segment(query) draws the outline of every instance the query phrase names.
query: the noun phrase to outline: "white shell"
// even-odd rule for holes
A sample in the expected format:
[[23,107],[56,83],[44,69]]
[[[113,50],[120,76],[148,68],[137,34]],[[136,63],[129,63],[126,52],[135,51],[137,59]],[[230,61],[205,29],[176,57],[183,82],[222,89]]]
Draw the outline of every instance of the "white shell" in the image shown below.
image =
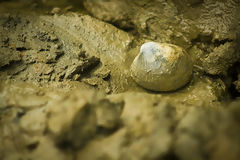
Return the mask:
[[192,70],[193,66],[191,58],[181,47],[174,45],[165,43],[147,42],[141,46],[140,52],[138,56],[134,60],[131,66],[131,74],[132,78],[136,81],[136,83],[145,88],[150,90],[157,91],[172,91],[177,89],[185,85],[189,80],[192,74]]

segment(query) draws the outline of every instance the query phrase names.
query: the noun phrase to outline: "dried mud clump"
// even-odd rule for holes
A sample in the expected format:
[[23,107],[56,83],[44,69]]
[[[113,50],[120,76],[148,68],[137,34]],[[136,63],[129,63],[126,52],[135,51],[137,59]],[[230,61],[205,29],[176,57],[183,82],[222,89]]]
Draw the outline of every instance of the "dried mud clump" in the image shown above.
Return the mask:
[[[93,56],[87,56],[84,51],[79,50],[79,54],[66,52],[62,41],[57,36],[53,31],[47,31],[36,29],[36,25],[33,21],[31,24],[29,19],[22,18],[16,17],[8,16],[6,17],[1,17],[3,29],[6,30],[1,37],[3,37],[1,42],[1,52],[4,52],[1,55],[2,58],[1,71],[6,74],[1,76],[1,80],[7,77],[11,77],[13,79],[18,79],[26,81],[38,81],[36,82],[45,81],[61,81],[69,79],[72,80],[77,80],[84,76],[85,72],[90,72],[93,68],[97,67],[101,60]],[[44,27],[44,22],[41,27]]]

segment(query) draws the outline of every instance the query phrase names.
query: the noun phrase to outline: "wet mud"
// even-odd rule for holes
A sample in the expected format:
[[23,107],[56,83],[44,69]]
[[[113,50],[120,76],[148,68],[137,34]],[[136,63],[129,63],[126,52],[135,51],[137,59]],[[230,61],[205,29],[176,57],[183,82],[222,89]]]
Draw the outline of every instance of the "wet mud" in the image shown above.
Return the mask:
[[[94,160],[158,160],[238,160],[240,156],[240,104],[239,100],[240,92],[240,48],[240,0],[225,1],[201,0],[141,1],[119,0],[84,0],[80,1],[72,0],[27,1],[23,0],[0,0],[0,149],[0,160],[40,159],[81,160],[85,159]],[[131,77],[130,67],[134,59],[139,53],[141,45],[150,41],[173,44],[184,48],[191,58],[193,63],[193,73],[189,82],[181,88],[170,92],[154,92],[140,87]]]

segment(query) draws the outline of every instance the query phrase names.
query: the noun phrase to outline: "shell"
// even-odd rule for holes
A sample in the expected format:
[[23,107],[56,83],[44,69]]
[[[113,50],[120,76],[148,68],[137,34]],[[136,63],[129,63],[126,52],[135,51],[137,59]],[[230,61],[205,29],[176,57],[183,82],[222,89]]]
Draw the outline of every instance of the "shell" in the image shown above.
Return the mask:
[[141,46],[140,52],[138,56],[134,60],[132,64],[130,69],[132,78],[136,81],[137,85],[138,84],[144,88],[154,91],[172,91],[177,89],[185,85],[189,81],[192,74],[193,64],[190,56],[180,47],[172,44],[162,43],[151,42],[147,42]]

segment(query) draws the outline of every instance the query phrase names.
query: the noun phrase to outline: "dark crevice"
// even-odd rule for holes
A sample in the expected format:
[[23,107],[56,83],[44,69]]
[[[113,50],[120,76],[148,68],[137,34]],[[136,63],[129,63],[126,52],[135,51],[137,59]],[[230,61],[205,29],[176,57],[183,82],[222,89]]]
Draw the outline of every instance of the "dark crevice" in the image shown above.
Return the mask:
[[60,59],[64,54],[64,51],[59,51],[54,53],[56,53],[56,58],[55,59],[56,61]]
[[219,79],[224,79],[226,77],[223,75],[216,75],[210,74],[206,72],[204,72],[204,76],[205,75],[211,78],[216,80]]
[[201,0],[197,1],[191,4],[192,7],[198,7],[198,6],[203,4],[204,0]]
[[[132,23],[130,19],[123,20],[113,21],[106,21],[97,17],[90,12],[85,9],[84,9],[89,15],[99,20],[112,25],[119,29],[120,30],[125,31],[123,32],[134,33],[136,30],[136,28],[133,22]],[[125,24],[120,24],[123,23]]]
[[65,150],[70,148],[74,149],[72,147],[72,142],[67,140],[63,140],[63,141],[57,143],[56,146],[63,150]]
[[233,40],[231,39],[226,39],[220,40],[216,39],[214,42],[214,46],[216,47],[220,47],[218,46],[223,45],[228,42],[233,42]]
[[215,39],[213,43],[212,40],[213,42],[213,36],[211,35],[203,35],[199,34],[198,37],[192,40],[192,44],[194,45],[198,43],[210,44],[208,45],[213,44],[215,48],[216,47],[220,47],[218,46],[223,45],[228,42],[233,42],[233,40],[228,38],[222,39],[223,40]]
[[38,51],[42,52],[46,51],[50,51],[50,49],[46,49],[42,48]]
[[16,50],[21,52],[22,51],[26,51],[28,49],[24,47],[17,47]]
[[202,35],[200,34],[197,36],[198,37],[192,40],[192,44],[195,44],[199,42],[204,43],[211,44],[212,36],[213,35]]
[[232,99],[236,99],[236,98],[240,97],[240,92],[236,89],[236,85],[233,83],[239,80],[238,78],[238,74],[240,74],[240,62],[238,62],[232,66],[229,70],[228,72],[229,74],[230,79],[231,77],[231,83],[229,89],[228,87],[228,91],[230,95],[230,96]]
[[[131,33],[135,33],[136,29],[136,28],[132,22],[129,22],[129,24],[125,26],[120,24],[122,23],[121,22],[117,22],[103,21],[106,23],[110,24],[114,26],[120,30],[124,31],[125,32]],[[102,21],[104,20],[99,19]]]
[[111,77],[111,75],[109,73],[107,76],[102,78],[104,81],[109,81]]
[[76,80],[81,80],[82,78],[90,76],[90,74],[93,70],[94,71],[95,68],[99,66],[100,62],[100,59],[96,57],[90,57],[92,58],[87,58],[89,59],[85,60],[86,63],[83,68],[81,65],[77,70],[76,68],[76,72],[72,74],[76,74],[80,73],[81,76]]
[[122,128],[123,125],[121,124],[117,125],[115,127],[111,128],[106,128],[101,126],[97,126],[97,135],[103,135],[107,136],[112,134],[116,132],[121,128]]
[[17,114],[17,118],[19,119],[25,115],[27,113],[23,110],[19,110]]
[[5,71],[14,65],[19,65],[19,67],[22,63],[22,61],[20,60],[13,60],[9,62],[10,63],[0,67],[0,71]]
[[38,147],[39,143],[40,142],[37,142],[27,145],[27,149],[30,151],[32,151],[36,149]]
[[212,48],[210,47],[212,44],[212,35],[202,35],[200,34],[196,37],[198,38],[196,38],[191,41],[192,45],[192,46],[196,46],[195,45],[206,54],[208,54],[212,52]]
[[180,160],[180,159],[173,151],[169,151],[168,153],[164,155],[161,159],[166,160]]
[[109,23],[116,27],[117,28],[126,32],[131,32],[135,30],[135,27],[133,23],[131,22],[129,22],[129,24],[125,26],[124,26],[120,24],[122,22],[106,22]]

